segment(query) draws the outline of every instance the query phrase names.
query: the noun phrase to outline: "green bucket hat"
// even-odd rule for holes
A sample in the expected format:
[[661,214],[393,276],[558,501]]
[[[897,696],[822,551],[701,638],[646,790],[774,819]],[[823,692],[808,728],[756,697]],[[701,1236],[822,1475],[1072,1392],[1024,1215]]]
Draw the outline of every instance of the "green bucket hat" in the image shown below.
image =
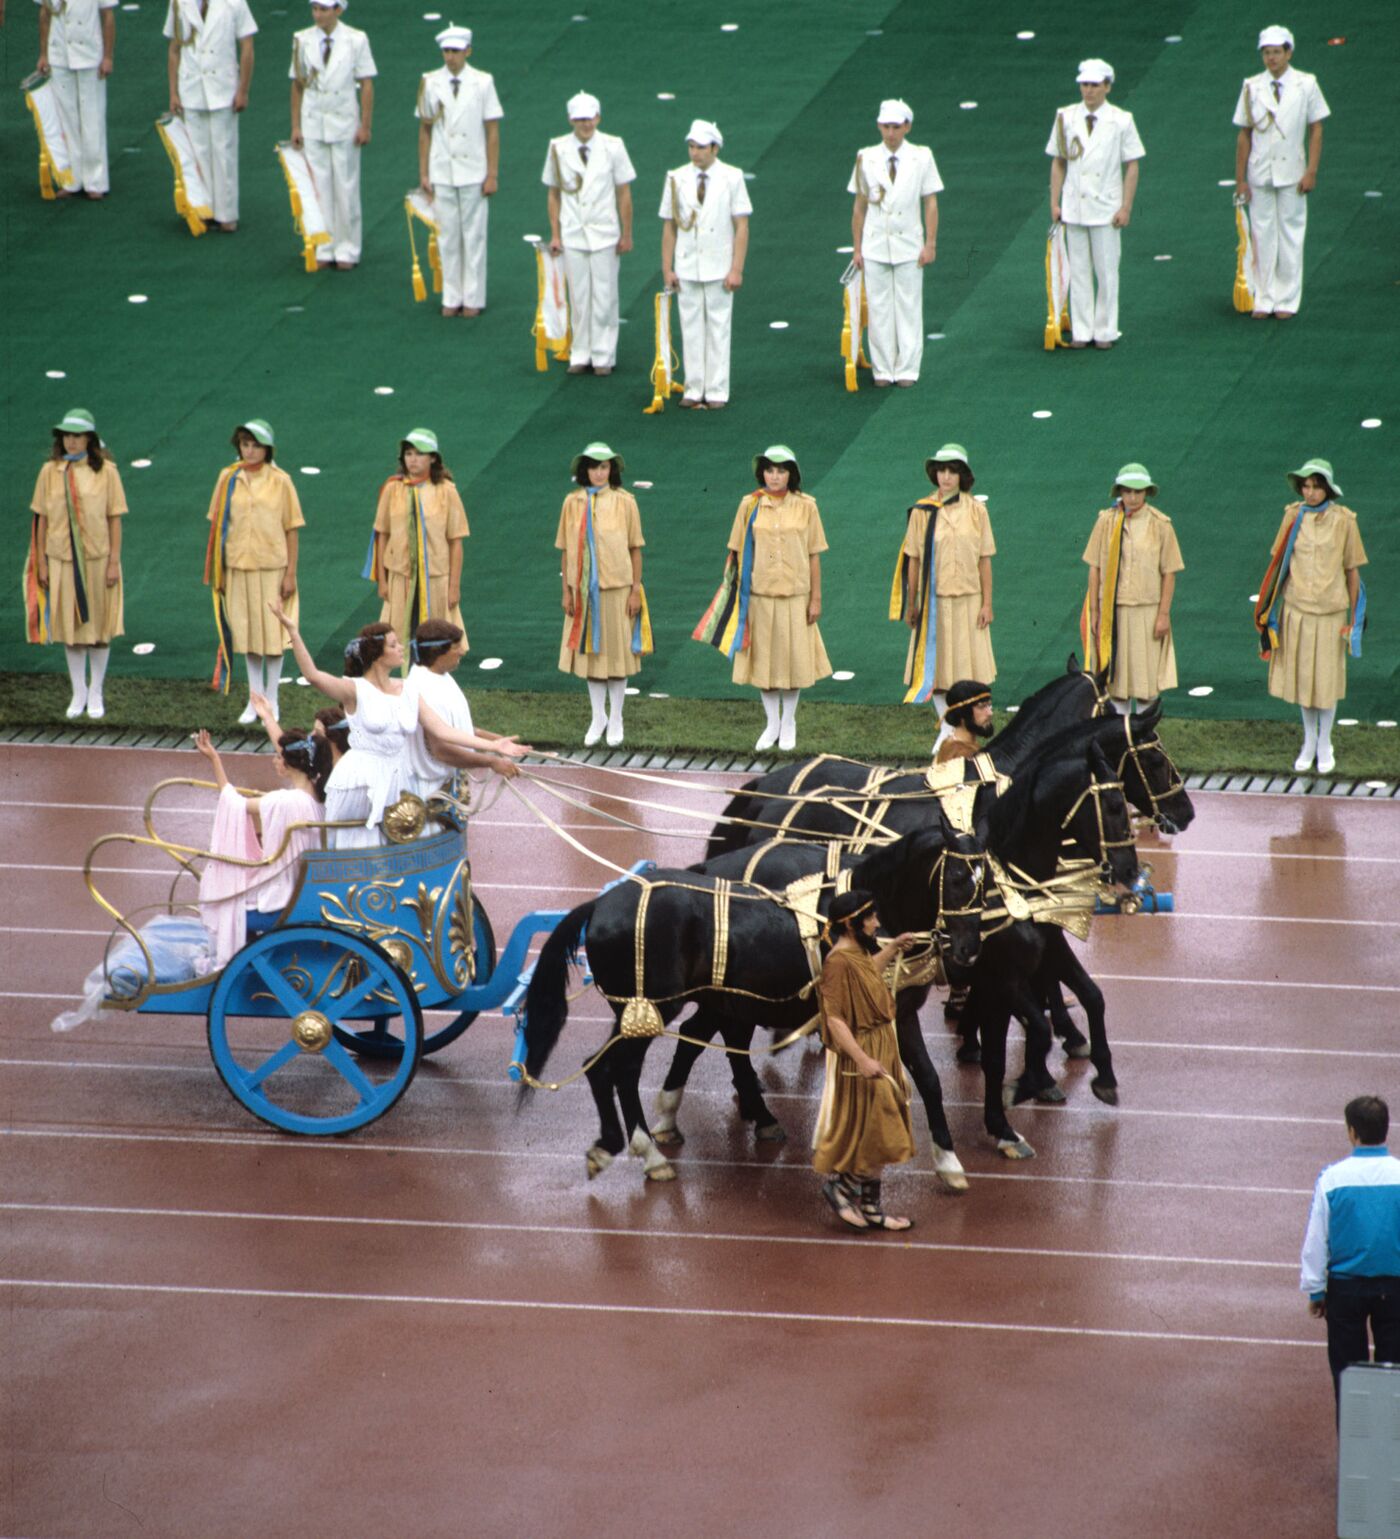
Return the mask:
[[437,436],[432,430],[420,427],[412,429],[402,440],[420,453],[427,454],[439,453],[439,446]]
[[620,475],[625,473],[625,461],[606,442],[596,441],[591,443],[571,461],[570,474],[576,478],[583,460],[587,459],[599,464],[611,461],[616,462]]
[[968,469],[969,485],[976,483],[973,477],[967,452],[963,445],[956,443],[947,443],[925,461],[925,472],[930,481],[935,481],[936,466],[959,463]]
[[760,475],[761,463],[766,460],[773,466],[790,465],[800,470],[797,457],[790,447],[784,444],[772,444],[762,454],[755,456],[752,463],[755,476]]
[[237,426],[234,433],[246,432],[259,444],[270,448],[275,446],[275,436],[271,427],[265,419],[249,419]]
[[55,431],[71,433],[97,432],[95,421],[92,413],[85,408],[72,408],[67,411],[61,421],[55,425]]
[[1123,466],[1116,475],[1113,486],[1146,492],[1149,495],[1154,495],[1159,491],[1145,466],[1137,462],[1132,462]]
[[1296,493],[1301,497],[1302,493],[1302,481],[1310,475],[1319,475],[1325,480],[1334,496],[1343,496],[1342,489],[1335,482],[1332,465],[1329,461],[1319,458],[1311,458],[1295,471],[1288,473],[1287,478]]

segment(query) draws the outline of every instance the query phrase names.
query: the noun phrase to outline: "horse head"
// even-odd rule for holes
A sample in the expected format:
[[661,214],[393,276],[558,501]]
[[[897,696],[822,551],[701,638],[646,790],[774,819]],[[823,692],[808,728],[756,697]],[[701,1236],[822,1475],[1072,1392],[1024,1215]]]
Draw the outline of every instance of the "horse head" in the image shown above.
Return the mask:
[[980,947],[982,910],[985,904],[987,866],[985,844],[976,834],[961,831],[954,826],[940,808],[942,851],[929,878],[936,897],[935,931],[947,936],[947,958],[958,968],[970,968],[976,961]]
[[1094,737],[1088,743],[1089,784],[1066,816],[1061,829],[1088,857],[1106,868],[1110,881],[1126,889],[1138,878],[1139,867],[1130,814],[1123,787],[1098,738]]
[[1127,798],[1139,812],[1151,817],[1160,831],[1166,834],[1181,833],[1194,819],[1194,807],[1178,769],[1167,752],[1156,729],[1163,713],[1160,698],[1142,711],[1124,719],[1125,746],[1117,767]]

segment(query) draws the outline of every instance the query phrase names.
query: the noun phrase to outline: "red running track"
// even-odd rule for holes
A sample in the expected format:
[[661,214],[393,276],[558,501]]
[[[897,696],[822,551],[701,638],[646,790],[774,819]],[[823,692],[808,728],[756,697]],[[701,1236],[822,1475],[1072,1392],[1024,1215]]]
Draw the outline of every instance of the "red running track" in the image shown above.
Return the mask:
[[[515,1110],[506,1025],[493,1015],[429,1061],[390,1115],[348,1141],[284,1139],[248,1118],[215,1077],[198,1020],[108,1014],[64,1037],[48,1028],[100,953],[106,929],[78,874],[87,847],[103,831],[139,829],[138,808],[156,778],[193,771],[193,755],[10,746],[0,750],[3,1149],[7,1473],[0,1529],[24,1537],[576,1536],[641,1525],[666,1535],[856,1535],[887,1529],[944,1536],[1307,1536],[1333,1532],[1335,1453],[1323,1337],[1297,1290],[1297,1251],[1316,1170],[1346,1151],[1339,1110],[1353,1093],[1396,1091],[1400,820],[1386,803],[1201,795],[1191,831],[1146,853],[1177,914],[1097,922],[1086,959],[1105,989],[1123,1105],[1100,1106],[1079,1063],[1062,1066],[1068,1104],[1016,1113],[1039,1158],[1008,1165],[980,1134],[978,1073],[958,1067],[938,1013],[924,1022],[972,1186],[962,1198],[940,1192],[926,1151],[887,1181],[887,1198],[918,1221],[908,1239],[846,1237],[822,1206],[806,1159],[820,1066],[804,1049],[761,1066],[766,1095],[791,1134],[785,1147],[757,1146],[734,1119],[724,1063],[707,1057],[693,1078],[675,1184],[649,1187],[632,1160],[587,1183],[582,1159],[597,1122],[582,1086]],[[502,937],[528,908],[577,903],[609,877],[505,797],[471,829],[476,888]],[[645,811],[646,836],[551,806],[582,843],[620,863],[698,859],[705,820]],[[581,999],[551,1069],[571,1069],[606,1034],[601,1000]],[[113,855],[103,886],[122,905],[156,897],[150,854]],[[164,830],[200,843],[210,801],[182,791]],[[720,797],[650,786],[641,796],[709,813]],[[261,784],[269,761],[247,758],[236,777]]]

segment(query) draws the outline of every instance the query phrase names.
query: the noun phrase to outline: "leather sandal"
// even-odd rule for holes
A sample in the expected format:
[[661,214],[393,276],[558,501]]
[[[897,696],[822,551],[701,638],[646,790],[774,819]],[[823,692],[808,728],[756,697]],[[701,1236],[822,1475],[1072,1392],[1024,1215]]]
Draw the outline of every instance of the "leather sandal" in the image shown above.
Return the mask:
[[886,1215],[881,1204],[881,1180],[868,1179],[861,1182],[861,1192],[860,1211],[870,1229],[891,1232],[902,1232],[914,1228],[913,1220],[907,1217]]
[[823,1196],[843,1223],[857,1231],[867,1231],[871,1226],[857,1204],[863,1197],[862,1183],[839,1172],[822,1183],[821,1190]]

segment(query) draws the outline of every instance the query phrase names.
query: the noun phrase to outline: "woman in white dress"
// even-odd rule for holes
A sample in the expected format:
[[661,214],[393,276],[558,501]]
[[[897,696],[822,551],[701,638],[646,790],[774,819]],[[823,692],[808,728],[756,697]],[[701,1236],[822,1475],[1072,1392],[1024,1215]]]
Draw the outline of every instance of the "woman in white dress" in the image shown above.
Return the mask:
[[489,768],[509,778],[517,772],[510,760],[527,751],[518,744],[502,745],[498,751],[481,752],[477,738],[450,725],[396,674],[403,662],[403,646],[396,632],[384,621],[365,626],[345,650],[345,675],[335,676],[316,667],[300,633],[279,605],[269,603],[269,609],[285,628],[303,676],[325,695],[343,706],[350,724],[349,747],[332,772],[326,788],[326,823],[352,825],[328,828],[331,848],[357,848],[378,846],[384,811],[405,791],[414,790],[406,748],[420,727],[435,756],[451,764]]

